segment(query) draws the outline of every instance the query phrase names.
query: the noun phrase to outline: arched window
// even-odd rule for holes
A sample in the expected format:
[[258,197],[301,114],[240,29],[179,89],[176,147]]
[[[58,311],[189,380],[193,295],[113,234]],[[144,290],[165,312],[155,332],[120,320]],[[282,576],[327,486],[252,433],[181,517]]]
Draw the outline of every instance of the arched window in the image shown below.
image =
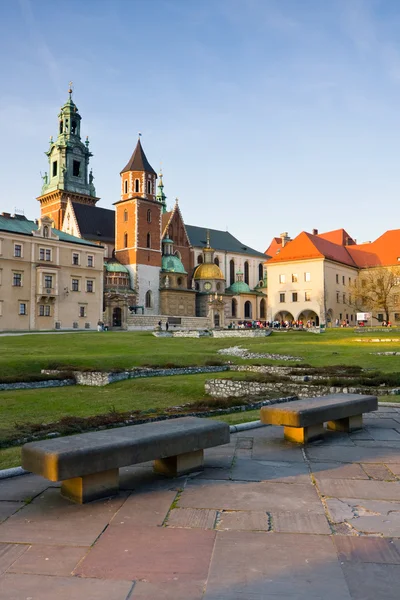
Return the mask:
[[149,208],[147,211],[147,222],[150,223],[151,223],[151,211]]
[[147,233],[146,246],[147,248],[151,248],[151,237],[150,233]]
[[258,278],[260,281],[263,280],[264,274],[263,269],[263,265],[264,264],[260,263],[258,268],[259,274]]
[[215,256],[214,263],[219,267],[220,264],[219,259],[220,258],[216,257]]
[[219,291],[220,291],[221,287],[221,285],[218,281],[216,285],[216,290]]
[[231,309],[232,313],[232,317],[237,317],[237,300],[233,298],[232,301]]
[[177,250],[175,250],[174,255],[176,256],[181,260],[182,258],[181,253]]
[[63,132],[63,122],[64,121],[60,120],[59,127],[59,133],[62,134]]
[[148,308],[152,308],[152,293],[150,290],[146,292],[145,299],[145,307]]
[[127,248],[128,246],[128,233],[124,233],[124,247]]
[[76,134],[77,126],[77,125],[76,121],[73,120],[71,124],[71,134],[74,135]]
[[135,179],[135,191],[137,194],[140,190],[140,184],[139,179]]
[[124,221],[127,222],[128,220],[128,212],[125,208],[124,213]]
[[235,284],[235,264],[233,259],[231,260],[230,261],[230,284],[231,286],[234,282]]
[[252,305],[250,301],[246,301],[244,307],[244,317],[247,318],[252,318]]
[[244,267],[244,280],[246,284],[249,284],[249,263],[246,261],[245,260]]
[[177,284],[180,288],[182,286],[183,280],[180,276],[177,280]]
[[260,304],[260,319],[265,319],[266,317],[266,312],[265,308],[266,306],[265,299],[261,299]]
[[200,264],[204,263],[203,262],[203,257],[200,253],[200,255],[198,255],[197,259],[197,263]]
[[152,181],[148,180],[147,185],[147,193],[150,194],[151,194],[151,182]]
[[126,179],[124,182],[124,193],[127,194],[128,192],[128,182]]

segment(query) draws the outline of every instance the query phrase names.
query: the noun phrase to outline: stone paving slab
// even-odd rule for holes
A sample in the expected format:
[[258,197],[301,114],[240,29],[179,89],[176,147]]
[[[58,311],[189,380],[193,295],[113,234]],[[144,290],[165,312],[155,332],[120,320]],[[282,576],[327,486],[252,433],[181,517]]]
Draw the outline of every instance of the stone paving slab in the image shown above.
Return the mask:
[[14,564],[14,563],[23,553],[27,551],[28,547],[23,545],[15,544],[6,544],[0,543],[0,575],[6,571],[10,567]]
[[169,511],[171,505],[174,501],[177,495],[177,491],[165,490],[147,490],[135,493],[129,496],[115,515],[112,522],[116,524],[131,525],[141,525],[145,522],[147,526],[161,526],[163,523]]
[[266,511],[280,510],[295,511],[305,513],[323,514],[324,510],[314,487],[307,485],[264,482],[219,482],[189,481],[178,501],[178,507],[183,508],[213,508],[221,510]]
[[315,514],[309,514],[290,512],[280,512],[276,513],[272,513],[272,528],[274,532],[286,533],[323,534],[328,535],[332,533],[325,515]]
[[25,503],[21,502],[13,501],[0,501],[0,522],[1,522],[16,512],[21,508],[25,506]]
[[270,481],[288,483],[298,483],[312,485],[308,468],[305,463],[275,462],[271,461],[253,460],[242,458],[237,458],[231,472],[231,479],[238,481]]
[[229,531],[218,532],[206,592],[203,600],[265,600],[269,598],[276,598],[298,600],[322,599],[327,600],[351,600],[345,579],[339,565],[334,547],[329,536],[301,535],[301,543],[298,535],[288,534]]
[[145,580],[151,583],[174,582],[205,581],[207,576],[216,533],[208,530],[152,527],[137,527],[129,525],[121,527],[111,525],[104,533],[90,552],[77,568],[76,574],[82,577],[93,577],[111,579]]
[[374,563],[400,564],[400,552],[392,540],[388,539],[344,536],[334,536],[333,541],[337,550],[339,561]]
[[29,501],[41,493],[51,485],[54,486],[55,484],[37,475],[26,474],[21,476],[9,478],[10,479],[0,480],[0,501],[15,501],[24,502]]
[[28,547],[27,551],[25,552],[9,567],[8,572],[48,575],[55,576],[69,576],[89,550],[89,547],[51,546],[34,545]]
[[111,581],[104,579],[85,579],[74,577],[57,577],[41,575],[19,574],[7,574],[0,577],[0,596],[1,600],[79,600],[126,600],[133,586],[132,581]]
[[188,509],[180,508],[182,509],[172,509],[168,516],[167,527],[174,527],[198,528],[202,529],[214,529],[217,517],[217,511],[205,509],[205,510],[186,508]]
[[364,464],[362,466],[367,475],[371,478],[376,480],[385,481],[396,481],[396,478],[392,471],[385,465],[381,464]]
[[[360,441],[350,452],[347,448],[338,446],[310,445],[305,451],[307,456],[311,461],[328,462],[332,461],[346,463],[377,463],[392,464],[390,463],[400,464],[400,448],[383,446],[389,442],[380,442],[380,446],[375,442]],[[368,447],[364,447],[363,444],[368,444]]]
[[356,463],[351,464],[330,462],[324,463],[310,462],[310,469],[315,476],[321,479],[369,479],[368,475],[360,465]]
[[316,477],[318,487],[321,494],[325,496],[340,498],[361,498],[375,500],[400,500],[400,482],[390,482],[370,480],[366,481],[342,479],[324,479]]
[[171,582],[159,584],[144,582],[136,582],[133,592],[129,599],[136,600],[202,600],[203,594],[204,582],[196,582],[194,581],[189,583]]
[[385,501],[358,499],[333,498],[325,500],[329,517],[333,523],[347,523],[357,533],[368,533],[390,537],[400,537],[400,503]]
[[218,530],[229,530],[252,531],[269,531],[271,528],[271,520],[269,515],[267,512],[259,511],[222,511],[219,515],[217,526],[216,526]]
[[400,565],[368,563],[357,563],[343,562],[342,567],[351,595],[352,600],[398,600],[399,596],[400,580]]
[[103,501],[98,501],[83,505],[76,505],[61,497],[58,489],[50,488],[45,492],[12,516],[0,526],[0,542],[8,542],[61,545],[87,546],[92,545],[125,501],[127,497],[122,494],[114,498]]

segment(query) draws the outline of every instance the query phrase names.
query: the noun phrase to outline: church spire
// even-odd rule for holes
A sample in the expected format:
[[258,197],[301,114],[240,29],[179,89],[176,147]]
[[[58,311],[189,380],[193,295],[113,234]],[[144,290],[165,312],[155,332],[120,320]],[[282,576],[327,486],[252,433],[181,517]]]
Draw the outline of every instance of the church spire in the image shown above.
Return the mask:
[[70,81],[68,92],[68,98],[60,110],[58,117],[58,134],[55,142],[50,137],[50,144],[46,154],[49,161],[49,169],[43,177],[42,195],[57,190],[61,190],[96,197],[94,186],[89,180],[89,160],[92,155],[90,151],[88,141],[85,145],[81,140],[80,130],[81,126],[81,116],[72,98],[73,89]]
[[163,175],[162,171],[160,168],[159,178],[158,191],[156,196],[156,200],[162,204],[162,211],[163,215],[167,210],[166,203],[167,198],[164,192]]

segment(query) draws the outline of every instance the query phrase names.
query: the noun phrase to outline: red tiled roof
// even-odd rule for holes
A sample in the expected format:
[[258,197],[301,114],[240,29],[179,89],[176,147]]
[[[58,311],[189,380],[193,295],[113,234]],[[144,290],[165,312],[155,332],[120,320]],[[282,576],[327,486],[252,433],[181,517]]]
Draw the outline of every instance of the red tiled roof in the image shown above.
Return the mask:
[[281,237],[274,237],[271,242],[268,248],[266,249],[265,254],[274,257],[281,250],[282,246],[282,241]]
[[322,233],[317,236],[321,238],[339,245],[345,246],[348,245],[352,245],[356,243],[352,237],[342,228],[333,231]]
[[345,246],[334,243],[317,235],[313,235],[303,231],[293,240],[282,249],[279,254],[274,256],[269,263],[292,261],[293,260],[304,260],[316,258],[325,258],[354,267],[356,267],[356,264]]
[[400,229],[388,230],[373,242],[349,247],[348,249],[359,267],[385,266],[400,265],[399,256],[400,258]]

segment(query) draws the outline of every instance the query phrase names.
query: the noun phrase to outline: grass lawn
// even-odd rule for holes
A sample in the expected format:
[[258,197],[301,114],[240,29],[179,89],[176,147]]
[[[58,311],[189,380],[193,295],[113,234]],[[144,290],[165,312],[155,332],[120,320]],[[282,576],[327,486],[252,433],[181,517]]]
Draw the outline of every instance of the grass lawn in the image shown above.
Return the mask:
[[[0,373],[2,377],[37,374],[52,363],[97,369],[126,368],[144,365],[202,365],[222,358],[216,353],[219,348],[240,345],[254,352],[288,354],[302,357],[311,366],[352,365],[389,372],[399,371],[399,356],[377,356],[370,353],[378,351],[399,350],[400,343],[356,343],[355,338],[396,338],[400,336],[394,329],[384,332],[355,334],[351,329],[336,329],[320,335],[303,332],[273,333],[267,338],[246,339],[182,338],[156,338],[147,332],[121,332],[12,336],[0,336]],[[12,391],[0,391],[0,440],[6,440],[17,432],[16,424],[29,422],[50,423],[66,416],[86,417],[105,413],[111,410],[151,412],[199,400],[204,397],[204,381],[214,376],[225,377],[227,373],[211,374],[129,380],[101,388],[77,387]],[[19,464],[18,448],[8,448],[0,451],[0,469]],[[227,415],[224,419],[231,423],[245,422],[258,419],[258,410]],[[288,364],[264,359],[243,360],[225,357],[235,363]],[[396,401],[399,397],[392,396],[379,398],[388,401]],[[245,377],[249,375],[236,373],[235,376]]]
[[[146,365],[202,365],[221,358],[217,353],[218,349],[238,345],[243,346],[251,351],[290,354],[302,357],[304,361],[314,366],[345,364],[354,364],[386,371],[396,370],[399,357],[374,356],[370,352],[399,349],[400,344],[393,343],[356,343],[355,338],[370,338],[377,337],[400,338],[400,334],[393,330],[386,332],[357,334],[351,329],[332,329],[321,335],[304,332],[273,332],[271,336],[264,338],[245,339],[191,338],[157,338],[148,332],[121,332],[53,334],[14,336],[0,336],[0,377],[38,374],[42,368],[57,364],[98,369],[127,368]],[[256,359],[260,363],[270,363],[265,359]],[[237,359],[230,359],[235,362],[243,362]]]

